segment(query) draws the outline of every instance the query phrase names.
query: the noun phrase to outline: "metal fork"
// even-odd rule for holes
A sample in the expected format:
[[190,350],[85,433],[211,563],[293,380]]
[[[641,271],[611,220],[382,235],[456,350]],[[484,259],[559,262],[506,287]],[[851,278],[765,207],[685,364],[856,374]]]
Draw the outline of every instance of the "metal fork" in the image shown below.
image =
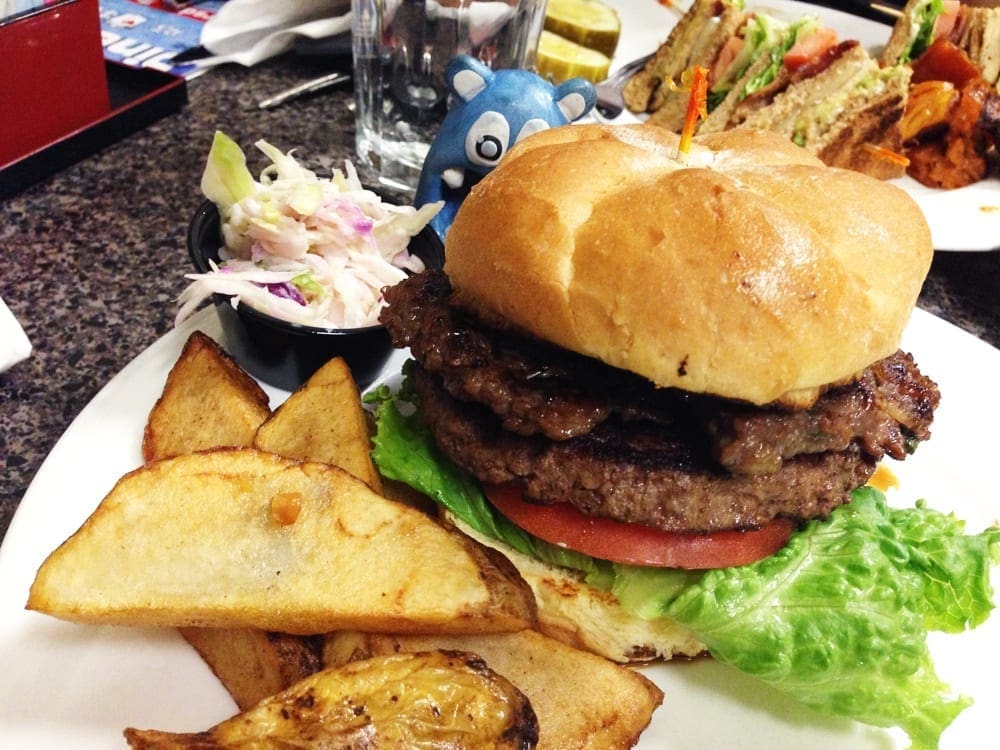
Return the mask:
[[651,53],[626,64],[605,80],[595,84],[596,98],[595,108],[601,117],[609,120],[615,118],[622,113],[624,106],[622,91],[625,84],[638,70],[642,68],[652,56]]

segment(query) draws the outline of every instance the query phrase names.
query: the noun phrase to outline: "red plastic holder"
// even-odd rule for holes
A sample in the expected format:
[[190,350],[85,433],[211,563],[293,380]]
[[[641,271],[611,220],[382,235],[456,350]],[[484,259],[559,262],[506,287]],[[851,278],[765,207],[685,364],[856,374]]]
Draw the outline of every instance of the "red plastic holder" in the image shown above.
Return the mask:
[[63,0],[0,22],[0,166],[16,161],[107,115],[111,106],[102,47],[98,0]]

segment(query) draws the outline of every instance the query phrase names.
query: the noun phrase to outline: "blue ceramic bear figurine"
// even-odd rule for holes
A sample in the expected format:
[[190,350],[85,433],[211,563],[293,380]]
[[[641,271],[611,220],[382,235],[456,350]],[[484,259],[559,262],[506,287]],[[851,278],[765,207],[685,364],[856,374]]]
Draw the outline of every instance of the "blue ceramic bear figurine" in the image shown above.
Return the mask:
[[417,206],[441,200],[445,203],[430,225],[443,240],[461,202],[475,183],[496,166],[503,155],[518,141],[531,134],[547,128],[567,124],[582,117],[594,107],[596,94],[590,82],[581,78],[574,78],[555,86],[534,73],[514,69],[492,70],[474,57],[462,54],[450,61],[446,69],[445,78],[453,97],[449,110],[423,164],[414,201]]

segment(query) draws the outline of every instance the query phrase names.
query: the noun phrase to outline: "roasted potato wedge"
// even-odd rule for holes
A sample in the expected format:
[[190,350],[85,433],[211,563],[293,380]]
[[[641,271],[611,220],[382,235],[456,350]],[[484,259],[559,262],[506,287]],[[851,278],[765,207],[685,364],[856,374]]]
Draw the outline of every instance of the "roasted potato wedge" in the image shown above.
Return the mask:
[[39,570],[29,593],[28,608],[72,621],[128,625],[248,627],[298,634],[321,634],[340,628],[384,632],[477,632],[518,630],[536,622],[535,600],[531,591],[507,559],[413,509],[386,499],[346,472],[323,464],[294,461],[254,449],[220,449],[153,462],[123,477],[79,530],[48,557]]
[[377,492],[381,492],[381,478],[370,457],[371,446],[367,418],[361,406],[360,395],[346,362],[339,358],[330,361],[316,372],[302,387],[297,390],[260,426],[253,440],[254,446],[286,457],[319,462],[338,466],[364,481]]
[[[200,332],[194,332],[189,338],[168,376],[164,391],[149,416],[143,437],[143,457],[149,461],[215,448],[251,445],[259,427],[270,415],[267,396],[252,378],[211,339]],[[181,628],[181,634],[198,652],[243,710],[319,669],[319,654],[315,642],[305,637],[247,629]]]
[[251,628],[210,628],[189,627],[180,629],[184,638],[196,650],[230,694],[239,709],[246,710],[265,698],[286,689],[295,683],[321,669],[321,640],[315,636],[304,636],[265,631]]
[[402,748],[492,750],[529,750],[535,747],[538,733],[537,721],[528,699],[506,679],[492,672],[479,658],[466,653],[433,651],[417,654],[398,654],[373,658],[317,673],[252,708],[204,732],[182,734],[126,728],[125,735],[130,747],[142,750],[279,748],[321,747],[329,750],[371,748]]
[[581,651],[531,630],[505,634],[445,636],[397,636],[342,632],[326,635],[323,653],[324,664],[329,667],[382,654],[418,652],[430,649],[454,649],[476,653],[484,659],[488,666],[514,683],[530,700],[539,722],[538,750],[613,750],[633,747],[664,695],[653,683],[639,673],[590,653]]
[[142,441],[142,456],[147,462],[222,446],[251,446],[259,426],[270,416],[269,397],[255,381],[207,335],[197,331],[188,338],[178,359],[169,372],[163,392],[149,414]]
[[[340,467],[361,478],[375,490],[385,489],[371,460],[368,421],[361,405],[359,392],[344,361],[337,358],[319,370],[259,427],[253,441],[259,447],[282,456],[326,463]],[[230,694],[240,710],[246,710],[264,698],[282,690],[319,669],[319,651],[315,638],[246,628],[214,628],[186,627],[179,629],[182,635],[199,654]],[[239,426],[233,435],[207,419],[197,423],[205,430],[200,434],[193,434],[189,443],[175,445],[177,455],[246,441],[246,430]],[[197,393],[198,389],[191,379],[200,376],[199,368],[179,366],[172,381],[174,393]],[[191,408],[202,408],[193,397],[184,402]],[[174,417],[182,420],[179,410],[174,409]]]
[[[347,470],[377,491],[381,490],[380,477],[371,460],[368,424],[357,387],[344,359],[334,359],[319,370],[284,402],[259,428],[254,438],[255,447],[286,457],[331,464]],[[198,652],[230,694],[240,709],[245,710],[267,697],[283,690],[319,669],[319,649],[314,638],[245,628],[181,628],[182,635]]]

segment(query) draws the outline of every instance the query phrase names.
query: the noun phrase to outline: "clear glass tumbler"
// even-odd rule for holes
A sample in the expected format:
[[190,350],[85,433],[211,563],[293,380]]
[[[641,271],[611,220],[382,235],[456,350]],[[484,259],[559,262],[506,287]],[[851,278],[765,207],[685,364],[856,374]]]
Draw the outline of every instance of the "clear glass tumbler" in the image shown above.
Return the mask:
[[533,68],[547,0],[352,0],[356,112],[356,149],[361,168],[374,174],[382,185],[406,192],[414,191],[425,156],[446,113],[449,92],[443,76],[447,63],[458,54],[471,54],[493,68]]

